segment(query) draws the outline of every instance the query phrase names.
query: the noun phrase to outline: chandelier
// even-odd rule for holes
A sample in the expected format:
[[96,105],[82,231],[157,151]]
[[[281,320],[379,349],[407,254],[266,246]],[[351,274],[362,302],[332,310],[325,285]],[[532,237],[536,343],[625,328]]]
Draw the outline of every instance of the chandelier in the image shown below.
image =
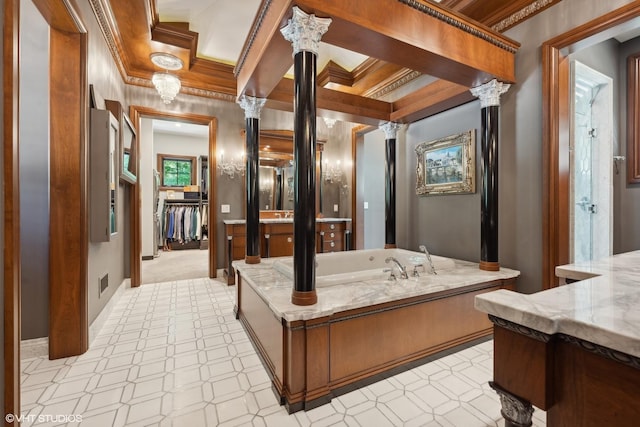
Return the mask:
[[173,55],[166,53],[157,52],[150,55],[151,61],[157,66],[164,69],[164,72],[157,72],[153,74],[152,81],[161,98],[165,104],[169,104],[176,96],[180,90],[182,84],[176,75],[169,73],[169,70],[175,71],[181,69],[183,66],[183,61],[179,58]]
[[152,81],[161,98],[165,104],[169,104],[175,98],[179,91],[181,87],[181,83],[178,77],[174,75],[167,72],[157,72],[153,74]]

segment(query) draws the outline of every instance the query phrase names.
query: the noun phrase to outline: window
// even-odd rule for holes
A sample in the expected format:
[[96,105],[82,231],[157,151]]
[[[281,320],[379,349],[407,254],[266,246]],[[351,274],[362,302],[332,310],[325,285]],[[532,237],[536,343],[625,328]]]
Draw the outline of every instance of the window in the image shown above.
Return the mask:
[[187,156],[163,154],[158,154],[158,167],[161,177],[161,187],[173,188],[191,185],[195,182],[195,170],[196,158]]

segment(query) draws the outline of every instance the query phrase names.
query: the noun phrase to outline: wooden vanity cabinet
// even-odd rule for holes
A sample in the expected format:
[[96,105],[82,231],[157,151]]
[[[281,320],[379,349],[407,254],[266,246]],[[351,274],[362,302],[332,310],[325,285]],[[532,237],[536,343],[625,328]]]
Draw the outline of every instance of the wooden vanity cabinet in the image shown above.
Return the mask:
[[289,256],[293,255],[293,223],[266,223],[261,224],[262,234],[261,242],[262,256],[266,258],[270,257]]
[[[259,230],[260,238],[261,258],[285,256],[292,256],[294,247],[294,231],[293,222],[261,222]],[[348,246],[345,237],[350,230],[350,221],[337,219],[330,221],[316,221],[316,253],[326,253],[347,250]],[[235,273],[231,263],[236,260],[241,260],[245,258],[246,230],[245,223],[233,223],[225,224],[226,244],[225,251],[224,275],[228,285],[235,284]]]
[[317,222],[316,229],[316,253],[324,253],[341,251],[345,250],[344,238],[346,227],[346,221],[333,221],[329,222]]

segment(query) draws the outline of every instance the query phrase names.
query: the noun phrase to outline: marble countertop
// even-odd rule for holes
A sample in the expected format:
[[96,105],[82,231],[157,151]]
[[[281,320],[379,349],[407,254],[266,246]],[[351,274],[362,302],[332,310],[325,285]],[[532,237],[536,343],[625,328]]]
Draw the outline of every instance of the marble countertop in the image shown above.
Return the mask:
[[634,251],[595,261],[579,263],[556,267],[556,274],[560,277],[582,280],[577,282],[528,295],[505,290],[496,291],[477,296],[474,303],[478,310],[532,329],[548,334],[562,333],[631,355],[640,357],[640,251]]
[[[260,219],[259,223],[293,223],[293,216],[288,218],[266,218]],[[322,218],[316,218],[316,222],[325,222],[344,221],[351,222],[352,220],[351,218],[327,217]],[[227,225],[245,224],[246,220],[242,219],[230,219],[228,220],[223,220],[223,223]]]
[[477,263],[455,260],[456,270],[439,272],[437,276],[424,274],[420,277],[394,281],[380,280],[366,280],[328,286],[316,287],[318,302],[311,306],[297,306],[290,302],[294,281],[271,267],[278,258],[265,258],[258,264],[247,264],[243,261],[234,261],[232,266],[242,273],[243,280],[251,286],[267,303],[277,318],[283,318],[288,321],[305,320],[331,315],[338,312],[426,294],[438,292],[494,280],[515,278],[519,276],[519,271],[503,268],[496,272],[491,272],[480,270]]

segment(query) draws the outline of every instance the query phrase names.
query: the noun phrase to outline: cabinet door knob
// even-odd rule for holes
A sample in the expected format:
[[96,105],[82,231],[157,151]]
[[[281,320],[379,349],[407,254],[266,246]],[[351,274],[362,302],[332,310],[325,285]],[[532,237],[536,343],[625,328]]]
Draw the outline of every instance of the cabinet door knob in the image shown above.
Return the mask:
[[335,229],[335,224],[330,224],[330,229],[333,229],[331,230]]
[[335,237],[335,233],[331,232],[330,235],[331,238]]
[[332,248],[335,247],[335,242],[331,242],[330,245]]
[[290,243],[292,242],[292,238],[291,237],[287,237],[287,242]]

